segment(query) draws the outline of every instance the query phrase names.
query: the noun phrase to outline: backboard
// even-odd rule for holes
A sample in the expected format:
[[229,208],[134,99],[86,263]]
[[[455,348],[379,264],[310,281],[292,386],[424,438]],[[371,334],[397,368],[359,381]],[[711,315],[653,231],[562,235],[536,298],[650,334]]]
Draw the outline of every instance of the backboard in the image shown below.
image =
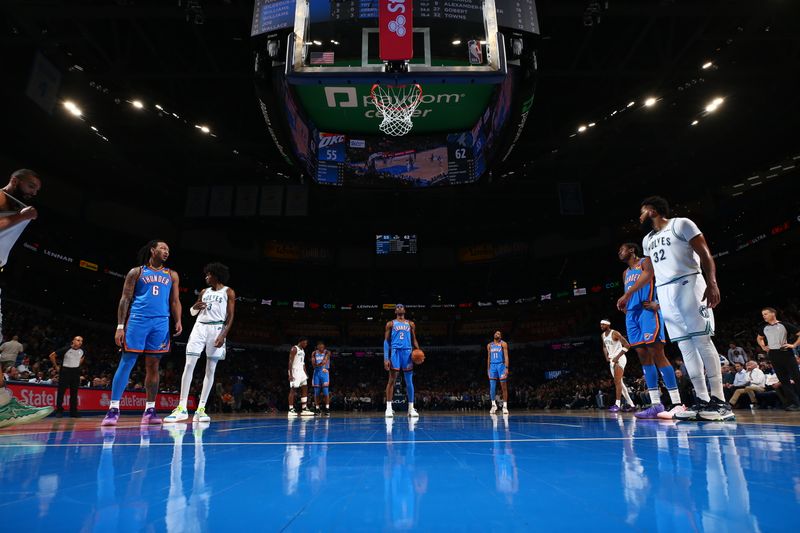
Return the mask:
[[502,35],[498,31],[495,0],[413,0],[413,55],[407,63],[407,72],[388,74],[380,56],[378,14],[379,0],[298,0],[296,4],[294,30],[287,43],[286,76],[291,84],[319,84],[334,80],[355,83],[378,83],[390,81],[396,83],[500,83],[507,72]]

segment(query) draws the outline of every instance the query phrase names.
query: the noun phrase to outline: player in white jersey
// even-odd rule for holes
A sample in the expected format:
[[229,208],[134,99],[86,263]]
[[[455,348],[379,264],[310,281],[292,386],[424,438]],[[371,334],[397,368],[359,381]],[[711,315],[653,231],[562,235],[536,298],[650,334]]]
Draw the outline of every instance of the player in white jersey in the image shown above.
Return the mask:
[[[8,184],[0,190],[0,269],[6,264],[12,248],[30,221],[36,219],[38,214],[36,209],[25,204],[37,195],[42,185],[41,179],[34,171],[27,169],[21,169],[12,173]],[[9,426],[37,421],[49,415],[54,409],[50,406],[38,408],[29,406],[12,397],[10,390],[6,388],[3,374],[0,370],[0,428]],[[2,313],[0,309],[0,344],[2,344]]]
[[[611,324],[609,320],[604,319],[600,321],[601,332],[601,340],[603,344],[603,350],[606,360],[609,364],[610,370],[615,383],[615,404],[608,410],[612,412],[626,411],[633,409],[634,405],[629,393],[628,389],[623,380],[624,371],[627,361],[626,354],[631,347],[626,338],[617,331],[611,328]],[[621,410],[621,395],[625,398],[627,405]]]
[[166,424],[188,419],[187,402],[195,367],[204,349],[206,354],[206,365],[204,381],[197,409],[192,420],[196,422],[210,422],[210,418],[204,409],[213,386],[216,367],[219,361],[225,359],[226,351],[226,338],[233,324],[236,298],[234,290],[226,286],[230,276],[228,267],[220,263],[211,263],[204,267],[205,281],[208,286],[200,292],[197,302],[190,308],[190,313],[197,318],[186,347],[186,359],[182,379],[179,406],[163,420]]
[[736,417],[724,399],[720,361],[718,352],[711,339],[714,332],[714,309],[720,303],[720,293],[716,278],[716,266],[704,236],[695,223],[688,218],[669,218],[670,212],[667,200],[653,195],[641,203],[640,221],[647,234],[643,240],[643,252],[653,268],[646,269],[633,286],[618,300],[618,307],[623,310],[632,294],[651,280],[655,276],[658,299],[671,342],[677,342],[698,399],[692,407],[674,416],[680,420],[732,420]]
[[290,391],[288,397],[289,410],[288,415],[290,418],[298,416],[294,406],[296,389],[300,389],[301,398],[301,407],[300,416],[314,416],[314,412],[307,408],[307,387],[308,379],[305,364],[305,352],[304,350],[308,343],[307,338],[301,337],[296,345],[290,351],[288,363],[288,374]]

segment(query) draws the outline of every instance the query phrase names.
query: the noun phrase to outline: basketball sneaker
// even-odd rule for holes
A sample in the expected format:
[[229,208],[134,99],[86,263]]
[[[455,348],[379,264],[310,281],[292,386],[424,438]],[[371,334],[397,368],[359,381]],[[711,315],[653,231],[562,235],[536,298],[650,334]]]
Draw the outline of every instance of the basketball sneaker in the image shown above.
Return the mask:
[[661,412],[657,415],[659,419],[663,419],[670,420],[676,418],[677,414],[686,411],[686,407],[681,404],[673,406],[670,410],[666,411],[666,410]]
[[414,407],[409,407],[408,414],[409,417],[413,417],[415,418],[420,416]]
[[146,408],[142,415],[141,421],[140,425],[154,425],[161,424],[162,420],[158,416],[156,412],[155,408]]
[[211,417],[206,413],[205,407],[199,407],[196,411],[193,417],[193,422],[203,423],[207,423],[211,421]]
[[385,418],[391,418],[395,415],[394,414],[392,407],[387,405],[387,407],[385,413]]
[[0,408],[0,428],[9,426],[29,423],[40,420],[44,418],[53,412],[54,408],[50,406],[39,408],[20,403],[19,401],[12,397],[8,403]]
[[164,418],[164,423],[173,423],[182,421],[187,420],[189,416],[187,411],[185,407],[179,405],[179,406],[174,409],[171,414]]
[[504,415],[508,415],[509,414],[509,410],[508,410],[507,406],[503,406],[502,410],[502,414]]
[[496,414],[497,410],[497,406],[494,402],[491,407],[489,413],[490,415],[495,414]]
[[312,417],[314,416],[314,412],[309,409],[307,408],[309,407],[304,407],[299,414],[302,417]]
[[102,422],[101,421],[101,426],[116,426],[118,422],[120,414],[120,410],[117,408],[110,408],[107,413]]
[[616,413],[620,412],[620,407],[615,404],[616,405],[612,405],[608,410],[609,412]]
[[735,420],[735,416],[729,403],[712,396],[705,408],[700,410],[698,414],[698,419],[709,421],[731,421]]
[[298,415],[294,407],[290,407],[288,411],[288,418],[294,418],[298,416]]
[[675,419],[683,421],[694,421],[698,420],[698,416],[700,411],[706,409],[709,403],[698,398],[692,406],[687,408],[682,412],[675,414]]
[[658,414],[664,411],[664,408],[662,404],[658,403],[659,404],[654,404],[647,408],[634,414],[635,417],[641,419],[658,419]]

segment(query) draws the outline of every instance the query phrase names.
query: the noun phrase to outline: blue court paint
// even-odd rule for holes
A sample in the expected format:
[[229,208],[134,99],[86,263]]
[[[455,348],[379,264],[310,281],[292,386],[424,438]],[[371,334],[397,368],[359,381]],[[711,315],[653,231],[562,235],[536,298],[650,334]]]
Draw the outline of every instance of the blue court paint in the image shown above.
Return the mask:
[[642,421],[627,416],[587,417],[513,414],[509,417],[471,416],[424,416],[416,422],[407,418],[323,418],[290,420],[265,417],[139,429],[136,417],[123,417],[123,427],[101,429],[98,420],[57,421],[0,432],[0,512],[9,531],[79,531],[316,530],[603,531],[772,531],[794,527],[800,496],[796,483],[800,476],[799,428],[779,425]]

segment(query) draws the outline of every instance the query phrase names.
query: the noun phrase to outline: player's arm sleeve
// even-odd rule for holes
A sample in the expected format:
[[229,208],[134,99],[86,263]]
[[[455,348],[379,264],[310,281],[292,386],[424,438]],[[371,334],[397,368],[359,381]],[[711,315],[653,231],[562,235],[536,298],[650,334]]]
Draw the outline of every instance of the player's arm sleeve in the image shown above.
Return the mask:
[[688,242],[702,233],[696,224],[691,220],[687,218],[676,218],[673,227],[673,231],[676,236],[683,241]]

